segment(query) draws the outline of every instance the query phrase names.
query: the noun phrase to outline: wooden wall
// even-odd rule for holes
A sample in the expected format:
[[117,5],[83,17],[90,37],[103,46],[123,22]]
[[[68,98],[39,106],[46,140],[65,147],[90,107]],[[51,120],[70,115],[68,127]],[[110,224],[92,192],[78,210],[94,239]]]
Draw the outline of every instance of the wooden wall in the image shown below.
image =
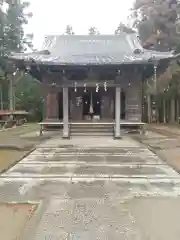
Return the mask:
[[126,98],[125,109],[125,119],[129,121],[141,121],[142,119],[142,77],[141,73],[137,73],[135,74],[127,74],[123,80],[122,86],[125,93]]
[[[129,121],[142,121],[142,76],[140,72],[139,73],[129,72],[124,75],[121,80],[120,84],[122,89],[125,93],[126,98],[125,103],[125,119]],[[47,74],[44,79],[43,83],[45,90],[46,100],[48,93],[52,96],[49,96],[49,101],[45,102],[45,118],[53,118],[53,119],[57,118],[58,114],[56,105],[59,104],[57,98],[59,92],[62,91],[61,79],[59,79],[54,75],[49,76]],[[75,101],[76,97],[80,96],[80,92],[76,93],[74,92],[74,88],[69,88],[69,102],[70,118],[76,120],[82,119],[82,102],[79,103],[81,104],[77,104],[73,101]],[[104,93],[104,98],[102,98],[103,102],[107,102],[108,106],[102,105],[104,109],[102,109],[102,114],[103,112],[104,117],[108,118],[113,115],[113,106],[112,108],[113,97],[112,90],[108,100],[106,96],[110,93],[103,91],[102,97]],[[51,85],[54,81],[57,85]],[[94,88],[96,87],[91,80],[91,84],[93,84]],[[82,86],[82,94],[84,88]],[[108,110],[110,112],[107,116]],[[114,87],[111,86],[113,91]],[[50,108],[54,108],[51,111]]]

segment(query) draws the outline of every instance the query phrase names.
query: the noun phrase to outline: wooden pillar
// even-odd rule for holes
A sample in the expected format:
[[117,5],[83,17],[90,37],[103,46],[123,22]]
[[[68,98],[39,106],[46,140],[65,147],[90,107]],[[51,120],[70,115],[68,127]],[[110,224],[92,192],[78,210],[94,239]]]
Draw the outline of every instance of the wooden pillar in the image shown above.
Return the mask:
[[115,105],[115,139],[117,139],[121,138],[120,128],[120,124],[121,110],[121,101],[120,103],[121,95],[121,89],[120,87],[116,87]]
[[69,98],[68,93],[68,87],[63,87],[63,138],[69,138],[69,101],[68,96]]

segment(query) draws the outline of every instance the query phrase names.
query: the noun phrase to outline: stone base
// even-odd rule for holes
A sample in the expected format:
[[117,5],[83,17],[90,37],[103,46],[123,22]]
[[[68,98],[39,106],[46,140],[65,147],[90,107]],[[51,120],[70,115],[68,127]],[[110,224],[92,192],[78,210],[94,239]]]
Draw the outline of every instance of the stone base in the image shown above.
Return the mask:
[[69,141],[70,137],[71,136],[62,136],[62,139],[68,139]]
[[62,139],[70,139],[70,134],[65,133],[65,134],[62,135]]
[[122,139],[122,136],[114,136],[114,140],[117,140]]

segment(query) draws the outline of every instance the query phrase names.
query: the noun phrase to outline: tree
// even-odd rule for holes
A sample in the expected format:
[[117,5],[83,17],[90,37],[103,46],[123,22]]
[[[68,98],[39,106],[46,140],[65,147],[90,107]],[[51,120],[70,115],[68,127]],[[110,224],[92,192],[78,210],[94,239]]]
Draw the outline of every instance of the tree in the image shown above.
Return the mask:
[[71,25],[67,25],[65,32],[66,35],[74,35],[73,29]]
[[33,119],[38,120],[42,120],[43,104],[43,91],[42,84],[38,81],[34,79],[29,75],[25,75],[27,76],[23,76],[17,83],[16,92],[16,109],[20,109],[21,110],[23,109],[27,111],[33,115]]
[[[180,6],[180,2],[176,0],[158,0],[154,1],[150,0],[136,0],[134,6],[132,17],[134,18],[134,27],[137,27],[142,43],[145,48],[152,49],[160,51],[167,51],[176,50],[176,52],[180,52],[180,44],[179,40],[180,34],[180,24],[179,20]],[[174,80],[180,77],[179,65],[177,67],[176,61],[172,61],[164,73],[158,74],[157,80],[154,88],[154,84],[150,79],[148,85],[146,86],[147,92],[147,96],[151,91],[156,100],[156,105],[159,98],[163,96],[163,102],[167,96],[171,96],[172,105],[171,106],[173,110],[174,108],[175,97],[177,96],[177,81]],[[173,119],[173,118],[174,112],[170,118]],[[160,108],[160,105],[157,107]]]
[[117,35],[123,32],[125,33],[129,33],[127,34],[131,33],[135,33],[135,31],[131,28],[122,23],[120,23],[115,31],[116,36]]
[[[178,30],[180,25],[179,22],[180,3],[175,0],[170,0],[166,1],[162,0],[158,0],[154,1],[150,0],[136,0],[134,6],[134,13],[133,15],[135,19],[134,26],[138,28],[141,40],[144,46],[144,47],[162,51],[176,50],[176,52],[180,52],[180,43],[179,41],[180,33]],[[166,88],[167,88],[174,74],[177,70],[179,75],[178,66],[173,61],[166,70],[166,72],[160,75],[157,80],[158,80],[159,89],[161,92]]]
[[179,32],[177,31],[179,24],[180,3],[176,0],[166,0],[168,1],[160,0],[153,1],[151,0],[135,0],[133,15],[134,19],[134,27],[138,28],[141,40],[142,40],[143,44],[147,48],[151,48],[162,51],[167,51],[176,49],[177,43],[179,39]]
[[[7,0],[1,2],[3,3],[0,5],[0,83],[3,94],[3,99],[4,107],[7,108],[9,99],[13,99],[13,96],[8,96],[8,92],[14,95],[13,92],[8,90],[8,84],[12,86],[7,80],[12,81],[13,76],[12,75],[12,70],[16,72],[16,69],[13,70],[12,65],[10,68],[7,60],[7,56],[12,52],[20,52],[26,50],[26,47],[32,47],[32,35],[25,36],[23,28],[23,25],[28,23],[28,18],[33,15],[30,13],[25,13],[26,8],[29,6],[29,2],[22,2],[19,0]],[[2,11],[4,2],[6,2],[7,6],[6,11]]]
[[32,48],[32,41],[33,35],[29,34],[25,36],[24,32],[23,25],[28,23],[28,18],[32,17],[32,13],[26,13],[25,15],[25,11],[29,6],[29,2],[24,2],[22,3],[18,0],[10,0],[12,1],[8,1],[9,6],[7,10],[6,17],[7,18],[5,30],[6,40],[8,48],[8,51],[11,52],[15,51],[16,52],[20,52],[26,50],[28,46],[29,47]]
[[6,23],[6,16],[3,10],[3,1],[1,1],[0,4],[0,74],[2,77],[4,67],[5,65],[4,59],[7,48],[7,44],[5,42],[5,34],[4,34]]
[[88,33],[90,35],[99,35],[100,34],[96,27],[93,27],[93,26],[89,28]]
[[29,34],[25,36],[23,28],[23,25],[28,23],[28,18],[32,17],[32,13],[24,13],[29,4],[28,2],[23,2],[22,4],[20,0],[6,0],[7,6],[7,8],[5,12],[1,9],[3,9],[3,2],[5,2],[6,1],[1,1],[0,8],[0,67],[4,69],[6,64],[5,57],[6,57],[12,52],[20,52],[26,50],[26,47],[32,47],[32,41],[33,35]]

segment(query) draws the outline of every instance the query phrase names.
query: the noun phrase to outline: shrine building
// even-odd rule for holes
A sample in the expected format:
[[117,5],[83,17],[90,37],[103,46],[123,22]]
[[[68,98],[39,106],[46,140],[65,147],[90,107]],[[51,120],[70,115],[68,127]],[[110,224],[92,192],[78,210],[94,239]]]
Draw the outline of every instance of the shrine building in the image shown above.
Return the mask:
[[76,134],[78,135],[78,131],[82,131],[81,126],[84,126],[88,135],[88,129],[92,130],[93,127],[97,127],[100,135],[101,130],[108,133],[117,139],[121,137],[121,128],[123,125],[141,125],[142,121],[142,104],[143,100],[142,83],[148,77],[156,77],[158,69],[165,64],[171,59],[175,57],[172,52],[160,52],[144,49],[141,44],[137,34],[130,34],[122,33],[118,35],[63,35],[47,36],[40,51],[29,53],[13,53],[9,58],[17,68],[29,72],[32,76],[41,81],[44,89],[44,125],[55,126],[59,126],[63,127],[62,138],[68,138]]

